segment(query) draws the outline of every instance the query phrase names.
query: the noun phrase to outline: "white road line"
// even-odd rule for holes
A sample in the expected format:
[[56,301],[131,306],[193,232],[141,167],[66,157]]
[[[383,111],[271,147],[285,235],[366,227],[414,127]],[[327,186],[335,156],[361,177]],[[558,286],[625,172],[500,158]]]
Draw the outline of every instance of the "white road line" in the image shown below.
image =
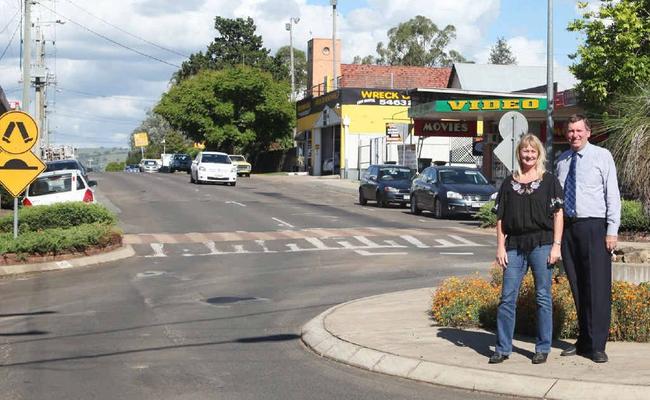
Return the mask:
[[369,248],[375,248],[380,247],[380,245],[374,242],[363,236],[354,236],[355,239],[364,244]]
[[429,221],[422,219],[418,219],[418,221],[423,222],[429,222]]
[[405,252],[384,252],[374,253],[364,250],[354,250],[354,252],[360,255],[365,256],[372,256],[393,255],[406,255],[409,253]]
[[246,205],[235,201],[227,201],[224,203],[229,204],[234,204],[242,207],[246,207]]
[[439,245],[433,247],[441,248],[439,247],[457,247],[461,245],[456,244],[444,239],[434,239],[435,241],[439,243]]
[[472,252],[440,252],[441,255],[474,255],[474,253]]
[[146,257],[167,257],[164,252],[163,250],[165,246],[161,243],[151,243],[150,246],[155,254],[149,255],[144,256]]
[[296,227],[292,225],[287,222],[286,222],[274,217],[272,217],[272,219],[279,223],[282,226],[286,226],[291,228],[295,228]]
[[329,247],[325,245],[322,241],[316,238],[310,237],[308,237],[304,239],[311,244],[316,248],[320,250],[326,250],[330,249]]
[[420,241],[416,238],[412,236],[408,235],[400,235],[401,238],[419,248],[429,248],[429,246]]
[[208,249],[211,252],[206,255],[214,255],[222,253],[216,248],[216,245],[214,241],[208,241],[204,243],[203,243]]
[[486,245],[479,244],[466,239],[460,236],[456,235],[447,235],[450,237],[464,244],[471,246],[484,246]]
[[393,248],[405,248],[409,246],[407,246],[401,245],[396,242],[397,241],[391,240],[384,240],[385,243],[389,246]]
[[240,254],[246,253],[250,253],[249,251],[245,250],[243,245],[233,245],[234,250],[235,248],[235,253]]
[[276,253],[276,251],[270,251],[267,247],[264,240],[255,240],[256,243],[261,247],[262,247],[264,253]]

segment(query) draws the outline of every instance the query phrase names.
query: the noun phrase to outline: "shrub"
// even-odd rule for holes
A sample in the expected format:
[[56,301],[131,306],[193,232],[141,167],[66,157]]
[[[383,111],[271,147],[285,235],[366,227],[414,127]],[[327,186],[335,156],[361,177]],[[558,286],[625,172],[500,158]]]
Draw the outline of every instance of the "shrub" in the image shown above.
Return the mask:
[[489,201],[480,208],[475,217],[481,221],[481,227],[483,228],[496,227],[497,218],[496,214],[492,211],[495,205],[495,201]]
[[620,231],[626,231],[633,232],[650,231],[650,217],[645,214],[643,206],[641,202],[637,200],[622,200],[621,219]]
[[[434,295],[432,306],[432,316],[439,325],[458,327],[480,327],[494,330],[496,326],[496,311],[500,296],[502,276],[501,268],[495,265],[490,272],[492,277],[491,281],[475,276],[461,278],[453,277],[445,280]],[[646,342],[650,341],[650,283],[643,283],[639,285],[616,281],[612,287],[612,320],[610,328],[609,341],[629,341]],[[577,317],[567,277],[555,270],[552,289],[553,307],[554,338],[574,338],[577,333]],[[536,336],[536,306],[533,273],[528,273],[523,281],[517,304],[516,332],[530,336]]]
[[[67,228],[87,224],[99,223],[102,224],[115,225],[117,221],[116,216],[104,206],[99,204],[88,204],[80,202],[67,202],[44,206],[25,207],[19,210],[19,233],[24,233],[44,230],[52,228]],[[13,232],[13,215],[6,215],[0,219],[0,232]]]
[[55,255],[66,252],[82,252],[92,247],[105,247],[111,244],[119,243],[121,234],[115,227],[105,224],[95,223],[93,224],[83,224],[79,226],[68,228],[52,228],[37,232],[27,232],[20,235],[14,241],[12,233],[5,233],[0,235],[0,254],[14,253],[20,255],[28,254],[49,255]]
[[110,162],[106,165],[105,170],[107,172],[118,172],[123,171],[126,165],[126,162]]

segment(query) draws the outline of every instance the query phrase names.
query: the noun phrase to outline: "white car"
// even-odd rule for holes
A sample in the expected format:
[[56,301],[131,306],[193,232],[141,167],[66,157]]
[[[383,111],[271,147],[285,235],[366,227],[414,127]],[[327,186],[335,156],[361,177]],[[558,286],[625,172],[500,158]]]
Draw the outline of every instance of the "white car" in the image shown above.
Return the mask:
[[192,183],[214,182],[225,183],[231,186],[235,186],[237,179],[237,166],[233,164],[227,153],[206,151],[204,152],[199,152],[196,157],[191,166],[190,181]]
[[139,165],[140,165],[140,171],[143,172],[158,172],[160,169],[161,163],[159,163],[159,160],[153,159],[142,159]]
[[91,187],[97,184],[93,181],[86,182],[82,175],[81,170],[61,170],[42,173],[26,190],[22,202],[23,206],[30,206],[47,205],[64,202],[79,201],[87,203],[95,203],[95,194]]

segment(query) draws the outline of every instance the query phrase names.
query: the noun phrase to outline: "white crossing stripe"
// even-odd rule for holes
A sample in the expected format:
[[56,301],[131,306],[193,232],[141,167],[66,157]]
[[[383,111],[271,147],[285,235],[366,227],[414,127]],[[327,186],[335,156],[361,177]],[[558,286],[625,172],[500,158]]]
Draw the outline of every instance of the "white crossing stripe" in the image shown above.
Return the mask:
[[164,252],[163,250],[165,246],[161,243],[151,243],[150,246],[155,254],[144,256],[147,257],[167,257]]
[[318,249],[322,250],[326,250],[330,249],[329,247],[325,245],[322,241],[316,238],[310,237],[308,237],[304,239]]
[[384,252],[374,253],[364,250],[353,250],[358,254],[364,256],[373,256],[394,255],[406,255],[409,253],[405,252]]
[[380,245],[363,236],[354,236],[354,238],[365,245],[369,248],[375,248],[380,247]]
[[429,246],[420,241],[416,238],[412,236],[408,235],[401,235],[400,237],[411,244],[412,244],[419,248],[429,248]]
[[255,242],[261,247],[262,247],[264,253],[276,253],[276,251],[272,251],[268,249],[266,245],[264,240],[256,240]]
[[473,242],[462,237],[457,235],[447,235],[450,237],[466,245],[471,246],[480,246],[480,247],[484,246],[484,245]]

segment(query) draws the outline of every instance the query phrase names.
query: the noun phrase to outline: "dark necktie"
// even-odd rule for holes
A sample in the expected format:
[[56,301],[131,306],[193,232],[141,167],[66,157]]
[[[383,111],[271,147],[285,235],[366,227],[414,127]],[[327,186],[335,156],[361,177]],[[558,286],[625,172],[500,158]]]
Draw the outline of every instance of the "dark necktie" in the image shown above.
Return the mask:
[[576,165],[578,156],[576,152],[573,152],[571,159],[569,170],[564,184],[565,206],[565,212],[568,217],[576,217],[577,214],[576,209]]

